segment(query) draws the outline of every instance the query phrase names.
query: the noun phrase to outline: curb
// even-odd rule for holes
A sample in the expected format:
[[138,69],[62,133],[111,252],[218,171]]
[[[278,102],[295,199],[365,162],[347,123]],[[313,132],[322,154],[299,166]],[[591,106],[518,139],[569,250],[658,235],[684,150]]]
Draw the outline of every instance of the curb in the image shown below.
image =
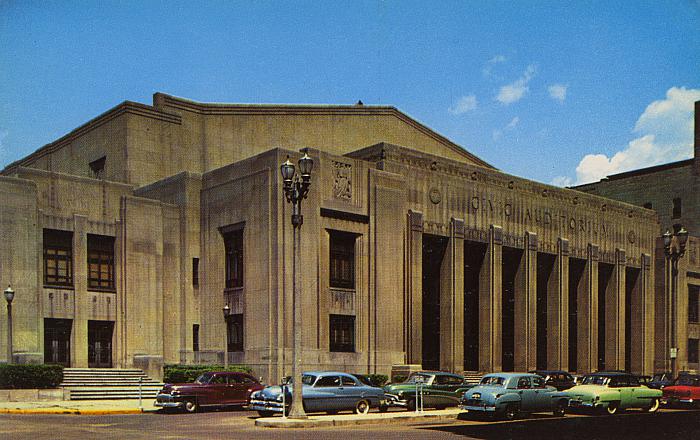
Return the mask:
[[275,428],[305,428],[360,425],[379,424],[397,424],[417,422],[439,422],[456,420],[458,416],[457,412],[451,414],[395,415],[385,416],[346,416],[339,418],[332,416],[319,416],[301,420],[276,417],[259,418],[255,420],[255,425],[260,427]]
[[144,411],[140,409],[111,409],[113,410],[105,409],[102,410],[98,409],[86,409],[64,408],[30,408],[24,409],[14,408],[0,408],[0,414],[38,414],[59,415],[63,414],[72,415],[100,415],[123,414],[142,414]]

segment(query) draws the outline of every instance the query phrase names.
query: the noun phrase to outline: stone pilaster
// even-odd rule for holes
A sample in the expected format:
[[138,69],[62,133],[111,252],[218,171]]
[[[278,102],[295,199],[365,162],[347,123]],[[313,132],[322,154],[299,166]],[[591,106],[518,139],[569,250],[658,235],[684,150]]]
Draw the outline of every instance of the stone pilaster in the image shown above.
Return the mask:
[[515,314],[515,340],[514,367],[516,371],[528,371],[536,369],[537,349],[537,260],[538,237],[536,233],[527,232],[525,236],[525,247],[520,269],[516,277]]
[[605,317],[598,317],[606,320],[605,325],[606,340],[605,349],[605,365],[608,370],[625,369],[625,320],[626,258],[624,249],[616,249],[615,256],[615,263],[611,279],[606,290],[605,307]]
[[501,322],[502,302],[502,262],[503,232],[501,226],[491,225],[486,253],[480,275],[480,284],[479,338],[479,370],[488,372],[502,370],[502,326]]
[[422,364],[422,263],[423,219],[422,213],[417,211],[408,211],[408,232],[406,278],[406,309],[407,313],[406,320],[406,360],[408,364]]
[[73,273],[75,312],[71,337],[71,366],[81,368],[88,367],[88,329],[89,307],[87,291],[87,276],[88,272],[87,261],[87,235],[86,228],[87,218],[82,215],[74,215],[73,248]]
[[440,307],[440,369],[461,373],[464,369],[464,223],[462,219],[452,218],[450,225],[450,237],[441,268]]
[[569,265],[569,243],[567,239],[559,238],[557,253],[554,267],[548,283],[547,312],[547,360],[548,368],[555,369],[568,370],[568,287]]
[[627,312],[631,314],[631,357],[630,371],[637,374],[653,374],[654,331],[654,314],[653,309],[654,302],[651,279],[651,256],[647,254],[641,254],[641,265],[637,282],[631,293],[630,305],[631,309]]

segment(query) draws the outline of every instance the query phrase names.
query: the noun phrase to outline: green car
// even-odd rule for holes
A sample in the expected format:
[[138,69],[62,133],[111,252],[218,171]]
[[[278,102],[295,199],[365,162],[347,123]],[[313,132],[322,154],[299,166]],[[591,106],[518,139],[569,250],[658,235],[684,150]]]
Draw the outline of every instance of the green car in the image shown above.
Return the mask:
[[648,412],[654,412],[658,410],[662,392],[658,390],[652,389],[640,384],[637,377],[631,374],[622,372],[597,372],[585,376],[581,383],[563,392],[569,399],[569,407],[595,410],[611,415],[630,408],[638,408]]
[[[434,371],[419,371],[411,374],[404,383],[385,385],[384,390],[389,406],[404,407],[411,411],[416,410],[416,401],[420,402],[422,397],[422,407],[442,409],[451,406],[457,406],[463,393],[475,385],[466,384],[464,377],[456,374]],[[417,395],[417,389],[423,390]]]

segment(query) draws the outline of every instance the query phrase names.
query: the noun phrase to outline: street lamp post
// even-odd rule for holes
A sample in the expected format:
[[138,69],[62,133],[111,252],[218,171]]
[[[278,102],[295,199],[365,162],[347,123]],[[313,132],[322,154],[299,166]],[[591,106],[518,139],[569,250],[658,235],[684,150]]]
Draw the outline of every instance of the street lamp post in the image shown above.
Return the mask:
[[669,352],[671,367],[672,379],[677,378],[678,368],[676,360],[678,351],[676,338],[677,338],[676,322],[677,292],[678,264],[678,260],[684,255],[688,236],[688,232],[682,226],[679,231],[672,234],[668,230],[663,235],[665,256],[667,261],[671,267],[671,284],[670,307],[670,342],[671,346]]
[[224,364],[225,370],[228,370],[228,350],[229,336],[230,338],[229,331],[229,326],[228,319],[230,315],[230,308],[227,302],[223,308],[223,312],[225,323],[225,330],[224,359]]
[[283,188],[286,200],[293,205],[291,220],[293,227],[293,327],[294,331],[293,350],[293,379],[292,402],[288,418],[303,419],[307,417],[303,408],[301,358],[301,315],[300,282],[299,278],[300,272],[300,229],[303,223],[303,216],[301,212],[302,199],[306,199],[311,181],[311,172],[313,168],[313,160],[305,152],[303,157],[298,162],[298,173],[295,172],[295,166],[288,158],[280,167],[283,183]]
[[8,364],[12,363],[12,358],[13,350],[12,345],[13,341],[12,330],[13,329],[12,322],[12,302],[14,298],[15,293],[9,284],[8,288],[4,290],[4,295],[7,302],[8,327],[7,334],[7,362]]

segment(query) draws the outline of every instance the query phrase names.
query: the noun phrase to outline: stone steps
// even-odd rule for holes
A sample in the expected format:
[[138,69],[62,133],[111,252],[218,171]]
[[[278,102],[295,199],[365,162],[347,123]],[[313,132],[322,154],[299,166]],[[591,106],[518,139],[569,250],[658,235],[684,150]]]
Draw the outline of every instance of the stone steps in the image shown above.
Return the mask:
[[154,398],[164,384],[146,376],[141,369],[107,369],[85,368],[65,368],[64,377],[60,386],[70,392],[70,400],[100,400],[127,399]]

